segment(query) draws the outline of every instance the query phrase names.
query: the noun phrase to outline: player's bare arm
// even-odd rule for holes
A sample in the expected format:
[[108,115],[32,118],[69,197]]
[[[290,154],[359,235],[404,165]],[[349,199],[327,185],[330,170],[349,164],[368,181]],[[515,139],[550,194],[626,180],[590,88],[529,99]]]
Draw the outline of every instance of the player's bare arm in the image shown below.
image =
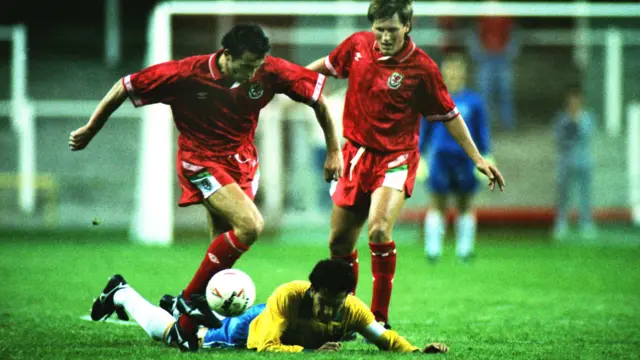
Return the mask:
[[306,68],[311,70],[322,74],[326,76],[333,76],[333,74],[326,68],[324,64],[325,62],[325,57],[321,57],[313,62],[306,66]]
[[394,352],[412,352],[435,353],[444,353],[448,352],[448,348],[446,345],[439,343],[431,343],[421,349],[414,346],[401,336],[394,331],[385,329],[382,325],[377,322],[374,322],[370,324],[360,332],[362,336],[377,346],[380,350]]
[[323,131],[327,150],[327,157],[324,166],[324,177],[326,181],[336,180],[341,176],[343,168],[343,160],[341,152],[338,134],[336,125],[330,114],[324,96],[321,96],[316,103],[312,105],[317,120]]
[[458,115],[452,120],[445,122],[445,126],[449,132],[472,160],[476,164],[476,168],[486,176],[489,178],[489,189],[494,190],[496,183],[502,192],[504,190],[505,182],[503,177],[497,167],[482,157],[475,144],[466,125],[462,116]]
[[120,78],[113,86],[101,101],[94,111],[87,124],[71,132],[69,139],[69,146],[72,152],[84,149],[106,122],[111,114],[120,107],[127,97],[126,91],[121,79]]

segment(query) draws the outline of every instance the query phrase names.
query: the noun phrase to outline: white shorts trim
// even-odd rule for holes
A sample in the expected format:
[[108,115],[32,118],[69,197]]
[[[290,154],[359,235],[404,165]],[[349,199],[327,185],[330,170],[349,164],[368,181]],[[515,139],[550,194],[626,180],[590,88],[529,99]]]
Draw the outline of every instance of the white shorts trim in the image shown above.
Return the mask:
[[408,169],[404,170],[386,173],[384,180],[381,187],[387,187],[395,189],[400,191],[404,191],[405,184],[408,176]]
[[209,176],[204,176],[197,178],[190,178],[189,181],[197,187],[200,191],[205,199],[206,199],[212,195],[222,187],[220,183],[211,175],[207,173],[203,173]]
[[253,196],[255,197],[258,191],[259,187],[260,173],[259,169],[258,169],[251,183],[251,187]]

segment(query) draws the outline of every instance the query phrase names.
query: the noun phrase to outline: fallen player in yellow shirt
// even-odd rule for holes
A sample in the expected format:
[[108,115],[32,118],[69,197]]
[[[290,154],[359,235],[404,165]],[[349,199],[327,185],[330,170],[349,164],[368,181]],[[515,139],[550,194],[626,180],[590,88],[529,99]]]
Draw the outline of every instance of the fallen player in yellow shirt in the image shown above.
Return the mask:
[[[447,352],[449,348],[439,343],[432,343],[420,350],[394,331],[386,329],[376,321],[373,314],[362,301],[348,293],[356,284],[350,265],[341,260],[323,260],[318,262],[309,276],[309,281],[294,281],[279,286],[269,298],[266,304],[255,305],[238,317],[223,319],[219,328],[202,327],[198,333],[198,347],[210,348],[221,347],[243,347],[262,352],[340,351],[341,346],[340,340],[346,333],[357,332],[383,351],[438,353]],[[166,338],[178,334],[170,334],[169,330],[175,319],[166,311],[149,303],[130,287],[120,275],[114,275],[94,304],[91,315],[94,320],[105,319],[117,310],[125,309],[152,338],[169,343],[176,342]]]

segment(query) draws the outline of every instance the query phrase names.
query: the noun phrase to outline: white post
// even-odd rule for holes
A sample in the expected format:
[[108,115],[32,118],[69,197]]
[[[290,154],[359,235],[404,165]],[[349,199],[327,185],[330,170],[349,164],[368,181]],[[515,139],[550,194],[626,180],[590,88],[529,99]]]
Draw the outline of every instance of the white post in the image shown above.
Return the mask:
[[623,81],[622,77],[623,63],[622,52],[623,44],[622,35],[619,29],[615,28],[609,28],[606,33],[605,46],[606,56],[605,83],[604,99],[605,103],[603,116],[605,120],[607,133],[611,136],[617,136],[621,133],[622,123],[623,89]]
[[636,102],[629,105],[627,109],[628,131],[628,157],[629,193],[630,205],[632,216],[632,221],[635,226],[640,226],[640,102]]
[[216,43],[212,44],[213,48],[217,48],[222,46],[221,44],[223,36],[230,30],[233,24],[233,16],[226,16],[222,15],[216,17],[216,38],[217,36]]
[[263,201],[261,208],[264,216],[266,226],[271,227],[275,227],[279,224],[281,215],[282,215],[284,195],[283,182],[284,165],[283,158],[284,137],[282,129],[282,118],[281,107],[283,101],[278,94],[261,112],[258,129],[260,132],[258,147],[260,154],[269,154],[259,158],[260,180],[260,190]]
[[105,62],[108,67],[112,68],[120,64],[121,56],[121,34],[120,11],[120,0],[105,0],[105,40],[104,47]]
[[[356,18],[353,16],[336,16],[336,46],[343,40],[355,32],[356,26]],[[336,13],[340,14],[351,6],[352,0],[343,0],[338,3]]]
[[[142,140],[140,152],[140,165],[137,180],[135,213],[131,227],[130,238],[134,241],[149,244],[169,245],[173,239],[173,212],[175,205],[173,182],[175,165],[173,147],[175,140],[173,136],[173,125],[170,110],[166,105],[157,104],[143,107]],[[172,51],[171,40],[170,14],[166,4],[162,4],[155,8],[148,26],[149,52],[146,61],[148,65],[170,60]]]
[[[574,47],[573,55],[574,61],[582,70],[586,70],[589,61],[590,49],[589,27],[590,19],[587,17],[577,17],[575,20]],[[583,6],[587,4],[586,0],[576,0],[576,4]]]
[[309,124],[315,125],[315,118],[312,112],[307,106],[295,104],[296,110],[291,114],[288,128],[289,132],[290,155],[288,157],[291,165],[288,171],[287,182],[289,186],[287,193],[292,201],[292,207],[294,211],[302,211],[307,212],[312,210],[317,202],[317,187],[316,178],[320,172],[316,169],[313,154],[314,147],[308,130]]
[[14,128],[18,137],[18,159],[19,189],[18,204],[21,211],[27,214],[32,214],[35,209],[35,176],[36,170],[35,141],[35,130],[33,112],[29,104],[27,92],[27,31],[25,26],[21,24],[13,27],[12,32],[12,53],[11,78],[12,116]]

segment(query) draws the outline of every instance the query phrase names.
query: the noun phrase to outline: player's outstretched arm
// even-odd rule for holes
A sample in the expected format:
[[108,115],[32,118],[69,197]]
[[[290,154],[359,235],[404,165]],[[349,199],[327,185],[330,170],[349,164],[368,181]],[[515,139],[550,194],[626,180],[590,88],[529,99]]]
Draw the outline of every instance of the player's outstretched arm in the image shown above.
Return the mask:
[[336,124],[331,116],[324,96],[322,96],[311,106],[314,110],[316,118],[323,131],[327,150],[327,157],[324,166],[324,177],[326,181],[336,180],[341,177],[344,164],[340,148],[339,138]]
[[462,117],[459,115],[453,119],[444,123],[449,132],[472,160],[476,164],[476,168],[486,176],[489,178],[489,187],[492,191],[496,185],[496,183],[502,192],[504,190],[505,182],[503,177],[497,167],[482,157],[482,156],[478,150]]
[[328,70],[324,64],[325,62],[325,57],[322,57],[318,59],[307,65],[306,68],[311,70],[322,74],[326,76],[333,76],[333,75],[330,70]]
[[423,349],[419,349],[411,344],[403,337],[398,334],[394,331],[385,329],[382,325],[374,321],[360,333],[368,340],[376,345],[381,350],[395,352],[412,352],[435,353],[443,353],[448,352],[448,348],[446,345],[439,343],[432,343],[428,345]]
[[84,149],[106,122],[111,114],[121,106],[127,96],[126,91],[121,78],[113,86],[101,101],[94,111],[87,124],[71,132],[69,139],[69,146],[72,152]]

